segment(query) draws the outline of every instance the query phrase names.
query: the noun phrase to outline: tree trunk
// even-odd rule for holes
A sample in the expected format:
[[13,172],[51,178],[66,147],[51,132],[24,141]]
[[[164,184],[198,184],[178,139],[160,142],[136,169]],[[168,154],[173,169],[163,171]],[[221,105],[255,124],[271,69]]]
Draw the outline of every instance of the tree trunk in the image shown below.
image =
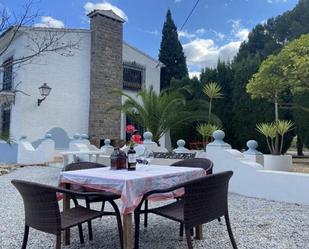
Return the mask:
[[302,156],[304,155],[303,150],[303,142],[299,135],[297,135],[297,140],[296,144],[297,150],[297,154],[298,156]]
[[212,123],[210,122],[211,120],[210,121],[211,117],[212,105],[212,98],[210,98],[209,107],[208,119],[208,123]]
[[280,138],[278,133],[276,134],[275,143],[275,155],[280,155],[281,152],[279,150],[279,140]]
[[275,104],[275,120],[277,123],[279,119],[278,106],[278,102],[276,99]]

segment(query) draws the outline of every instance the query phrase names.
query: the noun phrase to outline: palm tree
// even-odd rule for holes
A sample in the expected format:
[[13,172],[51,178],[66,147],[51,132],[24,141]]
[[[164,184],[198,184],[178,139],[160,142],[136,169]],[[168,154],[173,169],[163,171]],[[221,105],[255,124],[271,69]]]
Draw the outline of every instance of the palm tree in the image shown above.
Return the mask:
[[218,83],[214,82],[211,82],[204,86],[203,91],[205,95],[209,97],[209,105],[208,120],[212,119],[211,118],[212,104],[213,99],[220,98],[224,95],[221,94],[221,87]]
[[185,100],[184,96],[177,91],[163,91],[159,94],[154,91],[152,87],[145,89],[139,92],[135,98],[122,91],[116,90],[115,93],[119,95],[124,96],[127,100],[120,106],[112,108],[115,109],[119,109],[131,118],[137,123],[153,134],[153,140],[158,143],[163,134],[164,134],[174,127],[181,125],[185,123],[189,123],[208,120],[205,117],[205,111],[201,108],[205,105],[205,101],[191,101],[189,102]]

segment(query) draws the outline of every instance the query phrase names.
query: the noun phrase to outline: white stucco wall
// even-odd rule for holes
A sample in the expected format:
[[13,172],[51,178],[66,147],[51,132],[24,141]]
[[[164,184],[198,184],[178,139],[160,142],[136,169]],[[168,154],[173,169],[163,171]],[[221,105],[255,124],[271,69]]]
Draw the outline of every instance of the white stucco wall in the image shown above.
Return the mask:
[[309,187],[309,174],[278,171],[263,170],[262,165],[245,159],[238,156],[242,153],[232,150],[208,145],[206,154],[205,152],[198,155],[198,157],[206,157],[214,162],[214,173],[231,170],[235,173],[234,174],[230,181],[229,190],[235,193],[251,197],[261,198],[269,200],[309,205],[308,191],[306,191]]
[[[24,65],[16,71],[14,83],[21,82],[19,89],[30,95],[29,97],[17,92],[15,101],[15,105],[12,106],[10,131],[13,138],[17,140],[22,136],[26,136],[30,142],[44,137],[46,132],[53,128],[58,127],[64,129],[70,137],[75,133],[88,133],[89,103],[90,81],[90,48],[91,38],[89,30],[73,30],[65,32],[64,41],[81,39],[79,50],[74,50],[74,57],[65,57],[55,53],[51,53],[35,59],[31,64]],[[160,92],[160,66],[158,66],[158,62],[125,43],[123,44],[123,61],[136,62],[146,67],[145,83],[147,87],[153,86],[156,92]],[[24,48],[29,44],[26,35],[22,35],[19,39],[15,40],[5,55],[0,58],[0,61],[4,60],[11,56],[15,58],[19,58],[30,51]],[[50,95],[38,106],[37,101],[40,96],[38,88],[45,82],[52,88]],[[124,130],[125,120],[122,116],[122,133]],[[131,92],[127,91],[130,95],[135,96],[137,92]],[[38,34],[44,34],[44,31],[37,29]]]
[[[11,134],[16,140],[25,135],[31,141],[43,137],[47,131],[55,127],[62,127],[67,133],[71,135],[77,132],[84,133],[88,133],[89,98],[90,66],[90,34],[87,30],[74,33],[68,33],[64,36],[63,40],[75,40],[79,37],[81,38],[80,49],[74,51],[74,57],[66,57],[55,53],[51,53],[35,59],[33,63],[25,65],[17,71],[18,77],[18,81],[14,80],[15,84],[19,81],[21,81],[20,89],[31,96],[27,96],[17,93],[11,116]],[[40,106],[37,105],[37,99],[41,97],[38,89],[45,81],[52,89],[50,94]],[[21,51],[28,52],[24,47],[28,42],[25,34],[22,39],[24,43],[12,48],[19,52]]]

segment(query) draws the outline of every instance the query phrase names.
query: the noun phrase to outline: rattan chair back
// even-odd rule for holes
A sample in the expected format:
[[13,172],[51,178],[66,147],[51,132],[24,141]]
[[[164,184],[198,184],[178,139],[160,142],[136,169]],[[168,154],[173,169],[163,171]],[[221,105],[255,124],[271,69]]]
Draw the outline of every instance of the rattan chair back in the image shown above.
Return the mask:
[[221,173],[215,174],[200,178],[196,180],[192,181],[185,185],[184,206],[184,220],[187,227],[192,227],[209,222],[227,214],[228,208],[228,187],[229,181],[234,172],[230,171]]
[[190,167],[203,168],[207,173],[207,175],[209,175],[213,173],[213,163],[211,160],[204,158],[189,158],[191,159],[186,159],[176,162],[172,164],[171,165],[171,166],[186,167]]
[[54,189],[48,187],[48,186],[36,183],[28,182],[20,180],[12,180],[12,183],[17,189],[20,193],[23,199],[25,212],[25,219],[26,225],[34,228],[38,230],[57,235],[61,230],[61,223],[60,212],[57,199],[56,192]]
[[89,169],[100,168],[107,167],[107,166],[102,164],[91,162],[75,162],[77,163],[72,163],[65,166],[64,165],[63,171],[71,171],[78,170]]

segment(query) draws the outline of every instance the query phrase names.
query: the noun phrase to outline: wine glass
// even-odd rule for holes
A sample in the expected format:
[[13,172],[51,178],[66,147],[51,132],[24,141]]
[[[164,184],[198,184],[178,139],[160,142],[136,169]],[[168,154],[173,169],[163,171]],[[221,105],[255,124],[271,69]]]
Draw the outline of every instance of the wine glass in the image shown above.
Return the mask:
[[154,154],[152,150],[147,149],[145,152],[145,159],[147,162],[147,164],[151,164],[150,163],[154,158]]
[[139,145],[135,148],[136,154],[137,163],[143,165],[145,160],[145,154],[146,148],[144,146],[140,145]]

